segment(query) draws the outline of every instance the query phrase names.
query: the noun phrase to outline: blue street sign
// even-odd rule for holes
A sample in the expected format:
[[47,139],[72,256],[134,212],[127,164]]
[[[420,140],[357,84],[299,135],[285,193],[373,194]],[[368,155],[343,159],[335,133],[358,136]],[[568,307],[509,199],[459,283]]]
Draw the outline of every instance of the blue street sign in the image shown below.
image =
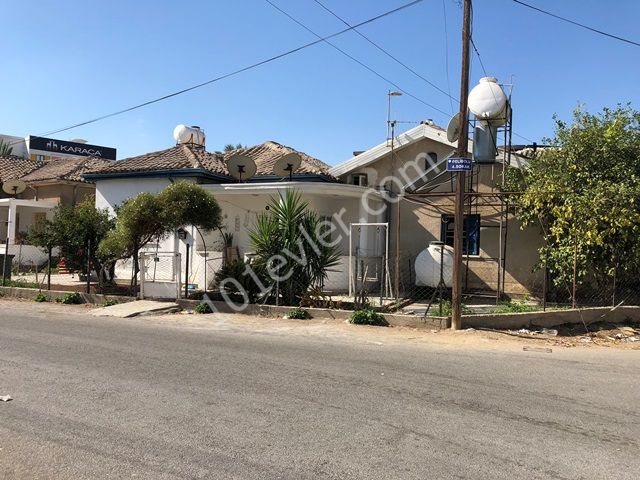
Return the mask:
[[447,165],[446,170],[450,172],[468,171],[472,171],[472,161],[470,158],[452,157],[447,160]]

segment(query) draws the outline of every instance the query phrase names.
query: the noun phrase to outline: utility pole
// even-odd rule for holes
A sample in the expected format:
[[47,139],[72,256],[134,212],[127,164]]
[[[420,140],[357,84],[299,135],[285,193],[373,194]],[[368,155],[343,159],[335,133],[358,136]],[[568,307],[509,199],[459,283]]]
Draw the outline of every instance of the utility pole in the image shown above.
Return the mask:
[[[452,281],[452,310],[451,329],[456,330],[461,328],[462,271],[463,267],[463,241],[465,184],[466,176],[465,171],[457,171],[456,176],[455,207],[454,216],[454,251]],[[468,106],[469,72],[471,12],[471,0],[464,0],[464,5],[462,39],[462,58],[460,104],[460,130],[457,153],[458,157],[466,158],[468,154]]]

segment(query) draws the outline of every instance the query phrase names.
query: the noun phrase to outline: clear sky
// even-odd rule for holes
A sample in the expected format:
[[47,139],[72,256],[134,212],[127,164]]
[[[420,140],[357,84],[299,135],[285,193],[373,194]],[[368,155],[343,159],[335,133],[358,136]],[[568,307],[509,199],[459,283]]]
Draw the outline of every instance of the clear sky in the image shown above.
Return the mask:
[[[0,133],[23,136],[41,134],[118,110],[191,86],[315,40],[313,36],[263,0],[193,0],[189,2],[160,0],[0,0],[4,28],[0,52],[3,65],[0,98]],[[55,135],[59,139],[85,138],[91,143],[118,148],[118,159],[173,146],[172,129],[179,123],[200,126],[206,130],[208,150],[220,149],[227,143],[257,144],[270,139],[294,147],[333,165],[347,159],[354,150],[366,149],[386,140],[387,90],[396,88],[324,43],[319,44],[268,64],[142,109]],[[640,48],[607,38],[532,11],[509,0],[475,0],[474,5],[474,39],[487,72],[503,82],[513,82],[514,133],[514,144],[540,140],[553,131],[552,114],[568,119],[579,102],[592,112],[627,101],[640,110]],[[417,5],[362,27],[362,32],[438,87],[459,97],[462,8],[457,0],[426,0]],[[342,49],[444,114],[405,95],[393,99],[393,117],[401,122],[401,130],[412,128],[414,122],[430,118],[445,127],[457,104],[376,49],[352,31],[332,40]],[[638,42],[639,0],[526,0],[532,5]],[[271,0],[322,36],[346,28],[340,21],[322,9],[314,0]],[[324,4],[350,23],[357,23],[404,4],[409,0],[322,0]],[[474,53],[470,81],[472,87],[484,74]]]

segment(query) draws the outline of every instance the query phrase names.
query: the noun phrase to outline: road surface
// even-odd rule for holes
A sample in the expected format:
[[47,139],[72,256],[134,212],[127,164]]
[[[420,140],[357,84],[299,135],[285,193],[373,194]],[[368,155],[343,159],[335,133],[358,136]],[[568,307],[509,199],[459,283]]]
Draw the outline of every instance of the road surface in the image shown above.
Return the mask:
[[7,479],[420,479],[640,479],[640,352],[605,349],[553,349],[553,353],[523,351],[521,346],[505,348],[422,342],[420,332],[398,337],[387,329],[317,323],[297,328],[282,327],[283,321],[209,316],[120,319],[89,317],[83,307],[70,308],[0,300],[0,395],[10,394],[15,400],[0,404],[0,478]]

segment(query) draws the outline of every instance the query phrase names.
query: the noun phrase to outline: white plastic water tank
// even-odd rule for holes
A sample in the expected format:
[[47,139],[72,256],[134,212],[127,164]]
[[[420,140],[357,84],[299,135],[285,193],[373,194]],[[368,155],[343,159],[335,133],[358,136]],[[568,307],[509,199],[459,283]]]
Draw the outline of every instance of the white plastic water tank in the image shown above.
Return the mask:
[[450,288],[452,284],[453,249],[442,242],[431,242],[428,248],[419,253],[415,261],[416,286],[426,286],[436,288],[440,281],[440,275],[441,271],[440,266],[442,257],[442,276],[446,286]]
[[480,83],[473,88],[469,94],[468,101],[469,110],[479,119],[489,121],[495,119],[499,121],[506,117],[507,97],[495,77],[484,77],[480,79]]
[[185,125],[181,124],[176,126],[173,132],[173,136],[175,140],[178,144],[192,144],[200,146],[205,146],[205,133],[200,128],[195,126],[189,127]]

